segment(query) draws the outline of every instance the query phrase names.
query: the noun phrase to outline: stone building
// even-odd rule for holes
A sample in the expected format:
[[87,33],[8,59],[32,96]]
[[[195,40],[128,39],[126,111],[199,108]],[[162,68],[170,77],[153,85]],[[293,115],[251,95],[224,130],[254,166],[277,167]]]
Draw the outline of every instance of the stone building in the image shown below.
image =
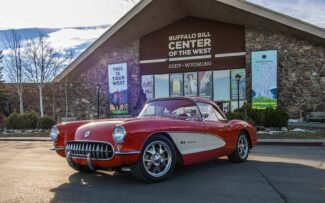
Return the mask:
[[[46,100],[46,110],[49,115],[65,116],[67,106],[68,116],[83,118],[92,118],[97,116],[97,105],[99,100],[99,117],[108,117],[118,114],[130,115],[138,112],[145,94],[147,99],[180,95],[208,97],[218,103],[225,111],[237,108],[239,99],[239,106],[245,101],[252,105],[257,97],[264,98],[268,96],[275,104],[285,109],[293,119],[312,111],[325,111],[325,30],[315,26],[242,0],[142,0],[107,31],[61,73],[47,89]],[[233,77],[238,74],[242,76],[239,84]]]

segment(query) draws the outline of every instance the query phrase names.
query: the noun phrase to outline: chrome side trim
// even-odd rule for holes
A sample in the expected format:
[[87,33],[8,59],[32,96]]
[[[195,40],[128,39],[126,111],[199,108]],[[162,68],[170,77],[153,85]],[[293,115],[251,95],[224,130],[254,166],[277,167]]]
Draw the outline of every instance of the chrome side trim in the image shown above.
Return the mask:
[[65,148],[64,147],[60,148],[54,148],[56,147],[52,148],[49,150],[60,151],[65,150]]
[[140,151],[133,151],[129,152],[117,151],[119,152],[115,152],[115,154],[120,155],[129,155],[140,154]]

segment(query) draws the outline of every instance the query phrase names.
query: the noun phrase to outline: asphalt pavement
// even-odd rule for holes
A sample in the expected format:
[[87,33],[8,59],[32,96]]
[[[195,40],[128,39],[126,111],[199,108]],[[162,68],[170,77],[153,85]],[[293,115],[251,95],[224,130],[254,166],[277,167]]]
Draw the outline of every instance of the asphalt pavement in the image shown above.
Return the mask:
[[325,147],[291,146],[271,146],[265,145],[256,147],[251,154],[247,162],[236,164],[228,162],[225,158],[218,159],[204,163],[186,167],[177,168],[172,178],[163,183],[149,184],[137,181],[129,173],[118,173],[101,171],[90,174],[83,174],[75,171],[68,166],[65,160],[48,149],[52,147],[50,142],[5,141],[0,143],[0,202],[130,202],[134,203],[139,202],[178,202],[294,202],[325,202]]

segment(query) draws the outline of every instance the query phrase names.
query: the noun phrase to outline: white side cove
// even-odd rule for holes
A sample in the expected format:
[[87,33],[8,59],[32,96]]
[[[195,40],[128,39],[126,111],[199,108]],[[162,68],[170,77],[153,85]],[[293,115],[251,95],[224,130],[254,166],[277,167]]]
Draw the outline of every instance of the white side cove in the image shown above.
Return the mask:
[[215,135],[211,134],[200,133],[194,132],[168,132],[168,133],[171,137],[182,155],[190,154],[193,153],[206,151],[220,148],[226,145],[225,141],[221,138]]

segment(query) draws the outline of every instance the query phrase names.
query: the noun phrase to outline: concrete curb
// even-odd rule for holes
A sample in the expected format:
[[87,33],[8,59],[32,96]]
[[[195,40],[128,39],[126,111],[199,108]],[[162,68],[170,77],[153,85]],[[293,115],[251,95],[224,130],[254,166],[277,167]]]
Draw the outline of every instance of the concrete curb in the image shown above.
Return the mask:
[[278,145],[295,146],[316,146],[325,147],[325,139],[258,139],[257,143],[259,144],[257,145]]
[[49,137],[0,137],[0,141],[38,141],[47,142],[51,141]]

